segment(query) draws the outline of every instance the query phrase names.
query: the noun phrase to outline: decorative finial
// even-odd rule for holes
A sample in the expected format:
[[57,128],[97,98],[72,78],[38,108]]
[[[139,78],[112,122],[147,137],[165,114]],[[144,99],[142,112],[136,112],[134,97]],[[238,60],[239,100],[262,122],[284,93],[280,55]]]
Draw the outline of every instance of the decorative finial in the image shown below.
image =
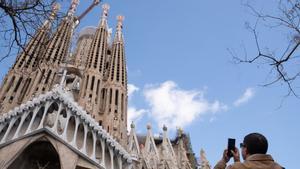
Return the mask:
[[124,22],[125,17],[121,15],[118,15],[117,18],[118,23],[117,24],[117,30],[121,30],[123,25],[123,20]]
[[103,11],[102,15],[102,19],[106,19],[108,15],[108,12],[110,8],[109,4],[103,4],[102,7]]
[[135,127],[135,125],[133,121],[132,120],[131,127],[133,130]]
[[54,3],[52,6],[52,11],[50,15],[50,19],[53,20],[57,13],[60,9],[60,7],[61,7],[59,3]]
[[178,129],[178,134],[180,138],[183,134],[183,130],[180,126]]
[[147,129],[150,130],[151,128],[151,124],[149,122],[147,125]]
[[100,23],[101,26],[107,26],[107,20],[108,12],[110,8],[109,4],[103,4],[102,6],[103,12],[102,10],[102,15]]
[[74,15],[77,7],[79,3],[79,0],[72,0],[72,2],[68,12],[68,16],[70,16]]
[[59,3],[54,3],[52,6],[52,11],[56,13],[57,13],[58,9],[59,11],[61,6]]
[[166,125],[163,125],[163,131],[167,131],[167,129]]
[[200,158],[201,164],[199,165],[201,165],[203,169],[210,169],[211,167],[208,160],[207,160],[205,152],[203,149],[201,149],[200,154]]
[[76,5],[77,6],[79,4],[79,0],[72,0],[72,4],[70,5]]
[[123,26],[123,22],[125,17],[121,15],[118,15],[117,18],[117,24],[116,31],[117,29],[115,37],[114,42],[122,42],[123,40],[122,30]]
[[103,4],[102,7],[104,14],[106,11],[106,14],[109,9],[110,9],[110,5],[108,4]]
[[203,155],[205,154],[205,152],[201,147],[200,154]]

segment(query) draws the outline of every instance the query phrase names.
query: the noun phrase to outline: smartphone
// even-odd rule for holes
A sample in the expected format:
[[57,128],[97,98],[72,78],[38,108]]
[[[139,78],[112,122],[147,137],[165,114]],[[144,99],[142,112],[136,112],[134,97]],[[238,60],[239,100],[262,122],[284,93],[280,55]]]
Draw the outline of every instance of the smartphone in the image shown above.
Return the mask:
[[228,157],[232,157],[233,155],[231,151],[232,149],[234,152],[235,148],[235,139],[231,138],[228,138],[228,147],[227,145],[228,154],[227,152]]

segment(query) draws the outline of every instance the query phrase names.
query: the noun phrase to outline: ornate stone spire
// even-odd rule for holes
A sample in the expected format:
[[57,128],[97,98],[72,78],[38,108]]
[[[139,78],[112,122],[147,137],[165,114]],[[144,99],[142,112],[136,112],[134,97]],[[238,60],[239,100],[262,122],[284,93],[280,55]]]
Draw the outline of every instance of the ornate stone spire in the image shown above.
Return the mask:
[[121,42],[123,43],[124,41],[122,32],[123,26],[123,22],[125,18],[124,16],[120,15],[118,17],[117,15],[117,20],[116,33],[114,41],[114,43]]
[[100,21],[100,24],[97,30],[96,29],[95,37],[92,43],[92,45],[89,52],[88,59],[87,68],[91,68],[96,70],[96,71],[100,72],[102,76],[104,75],[105,63],[107,59],[106,57],[107,53],[106,52],[108,47],[107,38],[108,34],[107,25],[107,20],[108,12],[109,8],[110,8],[108,4],[103,4],[102,7],[103,11],[102,13],[102,17]]
[[60,7],[61,7],[59,3],[54,3],[52,6],[52,10],[50,14],[48,19],[44,22],[43,27],[47,27],[51,26],[51,21],[52,23],[55,18],[57,13],[60,9]]
[[52,11],[49,17],[44,23],[37,31],[34,36],[30,39],[25,48],[18,56],[14,65],[10,71],[6,76],[3,84],[0,88],[0,108],[4,112],[16,106],[26,100],[31,96],[27,92],[32,89],[33,84],[36,77],[35,71],[39,61],[45,52],[48,42],[49,44],[51,24],[55,18],[56,14],[60,7],[59,4],[53,4]]
[[145,143],[145,147],[146,153],[151,155],[155,156],[155,158],[159,159],[159,155],[155,142],[153,137],[151,124],[147,124],[147,134]]
[[44,58],[44,62],[49,61],[53,64],[60,64],[68,54],[72,36],[73,36],[73,32],[75,27],[75,23],[76,21],[74,15],[77,7],[79,3],[79,0],[72,0],[72,2],[66,16],[59,25],[57,30],[53,33],[53,37],[48,46],[47,47],[47,51]]
[[211,167],[208,160],[207,160],[205,152],[202,148],[200,151],[200,168],[203,169],[211,169]]
[[[105,116],[106,121],[109,121],[109,126],[113,126],[113,130],[110,130],[110,133],[114,135],[116,139],[124,140],[127,136],[126,134],[127,122],[127,75],[124,44],[123,41],[114,41],[110,49],[107,45],[107,30],[100,25],[97,32],[95,36],[95,43],[92,47],[90,51],[88,67],[88,71],[93,69],[94,71],[90,71],[95,79],[95,81],[99,79],[104,81],[104,86],[100,87],[102,93],[103,89],[103,94],[104,102],[108,103],[100,114],[103,113],[103,117]],[[115,36],[120,33],[122,24],[123,17],[118,17],[119,22],[117,28],[119,30]],[[87,97],[91,96],[89,93],[85,93]],[[98,71],[97,75],[93,73],[96,72]],[[91,78],[91,75],[88,76]],[[100,84],[102,84],[100,80]]]
[[74,16],[75,13],[78,5],[79,4],[79,0],[72,0],[70,7],[67,14],[69,16]]
[[35,80],[32,85],[30,90],[29,95],[33,96],[51,90],[53,86],[57,83],[59,83],[59,79],[58,74],[61,68],[62,64],[70,54],[69,54],[71,43],[71,41],[76,23],[75,24],[76,20],[74,14],[78,5],[79,1],[77,0],[73,0],[67,13],[67,16],[63,18],[59,24],[57,29],[53,33],[52,37],[47,44],[45,52],[40,57],[40,61],[39,68],[35,76]]
[[129,137],[128,146],[129,153],[137,160],[140,154],[140,150],[139,145],[136,134],[135,129],[135,124],[132,122],[130,126],[131,128]]
[[190,169],[192,168],[189,162],[189,160],[187,156],[187,152],[188,153],[186,149],[185,150],[184,140],[183,140],[185,136],[184,137],[184,132],[182,128],[178,128],[177,131],[177,136],[179,140],[177,154],[179,168]]
[[162,144],[163,148],[163,152],[162,154],[164,159],[167,160],[169,161],[167,162],[171,162],[174,167],[175,164],[177,162],[173,160],[177,157],[175,157],[175,153],[173,149],[172,145],[168,136],[167,129],[167,128],[164,124],[163,127],[163,142]]
[[124,17],[122,16],[118,16],[117,19],[118,20],[117,29],[115,36],[115,37],[112,48],[112,57],[109,69],[109,79],[110,81],[114,81],[120,83],[121,83],[121,85],[127,88],[126,83],[127,85],[127,77],[126,64],[125,59],[126,61],[125,54],[125,50],[122,32],[122,28]]
[[109,4],[103,4],[102,7],[103,11],[102,12],[101,20],[100,21],[100,25],[101,27],[105,27],[106,28],[108,26],[107,23],[108,12],[110,8]]
[[55,18],[55,17],[57,13],[60,8],[60,4],[56,3],[54,3],[52,7],[52,11],[49,17],[44,23],[42,27],[38,29],[38,30],[33,37],[28,43],[26,46],[25,50],[21,53],[16,62],[14,66],[14,68],[21,68],[25,67],[26,68],[31,68],[36,67],[38,58],[44,51],[49,40],[49,39],[51,24]]
[[[89,100],[90,104],[93,105],[88,112],[92,114],[95,118],[107,131],[111,132],[113,131],[111,121],[116,118],[110,113],[111,117],[107,119],[108,114],[105,114],[104,111],[109,109],[105,102],[107,90],[104,85],[104,77],[106,70],[107,62],[108,58],[107,54],[108,48],[107,35],[108,37],[107,23],[107,19],[109,7],[108,3],[101,6],[103,7],[102,17],[97,28],[95,32],[87,55],[85,68],[83,83],[82,87],[80,91],[80,103],[83,107],[87,107],[87,103],[86,100]],[[112,101],[112,99],[109,100]]]
[[58,11],[59,11],[61,7],[59,3],[54,3],[52,7],[52,11],[49,17],[49,20],[54,20]]
[[135,125],[133,121],[132,122],[130,126],[132,131],[133,130],[135,129]]

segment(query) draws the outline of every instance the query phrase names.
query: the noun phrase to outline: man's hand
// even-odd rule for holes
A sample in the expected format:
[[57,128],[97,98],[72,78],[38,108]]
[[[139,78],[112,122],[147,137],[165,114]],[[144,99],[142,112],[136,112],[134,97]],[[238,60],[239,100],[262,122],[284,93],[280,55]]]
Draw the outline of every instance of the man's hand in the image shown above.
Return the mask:
[[235,146],[235,150],[233,151],[232,149],[231,152],[233,154],[234,162],[240,162],[240,156],[239,151]]
[[230,159],[230,157],[226,154],[228,154],[228,150],[226,148],[223,153],[222,161],[223,160],[226,164]]

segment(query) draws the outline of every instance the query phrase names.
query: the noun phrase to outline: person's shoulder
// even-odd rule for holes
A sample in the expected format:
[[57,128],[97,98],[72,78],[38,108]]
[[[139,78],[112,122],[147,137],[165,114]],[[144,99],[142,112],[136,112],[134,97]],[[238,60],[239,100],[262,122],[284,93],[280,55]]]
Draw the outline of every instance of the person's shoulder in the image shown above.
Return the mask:
[[275,161],[273,165],[275,166],[272,168],[277,169],[285,169],[285,168],[281,166],[281,165],[276,162]]
[[275,169],[286,169],[283,167],[273,159],[271,155],[268,155],[271,157],[272,161],[272,166],[273,164],[272,168]]
[[234,163],[230,165],[229,165],[227,169],[244,169],[245,167],[246,166],[242,163],[240,162],[236,162]]

